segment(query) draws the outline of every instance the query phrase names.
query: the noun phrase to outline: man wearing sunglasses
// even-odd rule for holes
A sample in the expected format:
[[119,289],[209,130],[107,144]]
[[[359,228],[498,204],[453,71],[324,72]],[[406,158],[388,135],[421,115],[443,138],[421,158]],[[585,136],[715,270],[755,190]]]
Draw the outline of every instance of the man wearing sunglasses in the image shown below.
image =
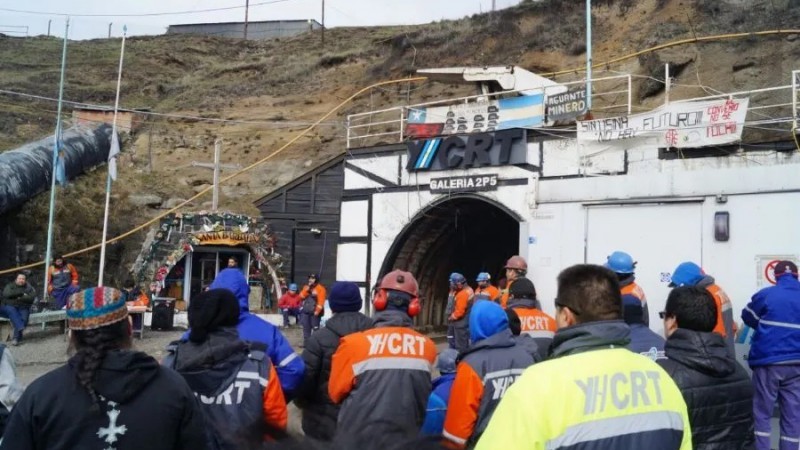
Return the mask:
[[627,350],[630,330],[622,319],[622,302],[617,275],[610,270],[597,265],[576,265],[561,272],[557,278],[556,321],[558,328],[553,341],[549,360],[530,366],[505,394],[477,446],[478,450],[503,449],[555,450],[585,448],[668,450],[688,450],[692,449],[691,434],[686,405],[678,388],[666,372],[653,361]]

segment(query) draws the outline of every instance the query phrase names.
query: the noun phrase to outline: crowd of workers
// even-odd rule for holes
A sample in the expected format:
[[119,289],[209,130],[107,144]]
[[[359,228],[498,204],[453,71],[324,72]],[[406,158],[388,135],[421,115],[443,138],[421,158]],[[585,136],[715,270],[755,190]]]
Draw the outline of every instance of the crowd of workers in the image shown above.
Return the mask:
[[[627,253],[614,252],[603,266],[583,264],[567,268],[558,275],[555,318],[544,313],[523,257],[514,256],[506,263],[506,287],[495,289],[487,272],[478,274],[474,290],[460,273],[451,274],[447,309],[449,347],[439,352],[430,338],[413,330],[413,320],[421,311],[420,291],[413,274],[398,269],[383,276],[374,293],[372,318],[361,313],[365,305],[357,284],[336,281],[327,292],[314,273],[302,290],[292,284],[280,304],[286,322],[292,314],[304,325],[303,353],[299,357],[277,328],[248,311],[249,283],[240,269],[223,269],[208,289],[192,299],[188,309],[190,331],[168,347],[162,363],[131,349],[131,329],[122,292],[104,286],[76,292],[68,297],[71,357],[66,365],[40,377],[23,392],[13,379],[13,361],[7,351],[0,356],[0,402],[11,410],[0,449],[186,449],[329,448],[627,449],[671,450],[706,449],[770,449],[772,409],[780,401],[780,450],[796,449],[800,443],[800,283],[796,265],[786,260],[775,265],[776,285],[756,292],[741,317],[754,331],[749,363],[753,370],[753,381],[735,359],[731,343],[734,331],[732,308],[723,290],[695,264],[686,262],[676,268],[664,311],[660,311],[666,340],[648,329],[646,296],[635,280],[635,262]],[[286,435],[289,401],[302,409],[303,440]],[[18,277],[9,292],[25,291],[25,280]],[[325,301],[334,314],[320,327]]]

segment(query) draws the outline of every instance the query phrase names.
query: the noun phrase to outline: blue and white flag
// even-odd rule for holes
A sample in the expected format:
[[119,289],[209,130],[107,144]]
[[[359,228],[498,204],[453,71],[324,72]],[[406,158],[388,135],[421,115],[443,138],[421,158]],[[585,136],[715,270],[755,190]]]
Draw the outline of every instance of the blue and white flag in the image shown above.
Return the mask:
[[111,144],[108,157],[108,169],[110,178],[115,182],[117,178],[117,158],[120,152],[120,146],[117,132],[112,132]]

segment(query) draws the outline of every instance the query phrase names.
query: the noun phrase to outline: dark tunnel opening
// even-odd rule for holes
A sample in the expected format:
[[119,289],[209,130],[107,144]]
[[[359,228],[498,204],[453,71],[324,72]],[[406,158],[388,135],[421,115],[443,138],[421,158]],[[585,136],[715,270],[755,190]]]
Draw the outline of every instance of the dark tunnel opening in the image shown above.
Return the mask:
[[416,276],[420,286],[420,294],[423,305],[422,312],[416,320],[417,326],[438,327],[445,325],[445,310],[449,288],[448,278],[451,272],[463,273],[471,286],[475,286],[475,278],[479,272],[489,272],[495,285],[504,274],[503,265],[510,256],[519,253],[519,221],[512,212],[489,200],[477,196],[461,195],[430,206],[411,221],[395,241],[382,266],[381,275],[398,268],[410,271]]

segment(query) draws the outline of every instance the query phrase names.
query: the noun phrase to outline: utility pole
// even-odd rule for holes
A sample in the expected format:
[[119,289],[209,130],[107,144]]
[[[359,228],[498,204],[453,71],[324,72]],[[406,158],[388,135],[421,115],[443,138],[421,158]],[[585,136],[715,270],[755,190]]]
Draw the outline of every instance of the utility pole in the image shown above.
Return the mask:
[[586,51],[587,55],[586,70],[586,100],[587,112],[591,111],[592,105],[592,28],[591,5],[591,0],[586,0]]
[[244,29],[244,40],[247,40],[248,34],[248,25],[249,5],[249,0],[246,0],[245,12]]
[[108,37],[110,40],[111,36],[111,33],[113,22],[110,22],[108,26]]
[[323,48],[325,44],[325,0],[322,0],[321,22],[321,41]]
[[491,9],[493,13],[495,12],[496,8],[496,0],[492,0],[492,5]]
[[215,144],[214,163],[212,164],[193,161],[191,165],[194,167],[198,167],[210,169],[214,170],[213,182],[212,211],[216,212],[218,208],[219,186],[220,169],[239,169],[242,167],[238,164],[233,165],[231,164],[220,164],[221,150],[221,139],[216,139]]
[[52,19],[47,21],[49,22],[48,23],[47,36],[50,37],[50,32]]

